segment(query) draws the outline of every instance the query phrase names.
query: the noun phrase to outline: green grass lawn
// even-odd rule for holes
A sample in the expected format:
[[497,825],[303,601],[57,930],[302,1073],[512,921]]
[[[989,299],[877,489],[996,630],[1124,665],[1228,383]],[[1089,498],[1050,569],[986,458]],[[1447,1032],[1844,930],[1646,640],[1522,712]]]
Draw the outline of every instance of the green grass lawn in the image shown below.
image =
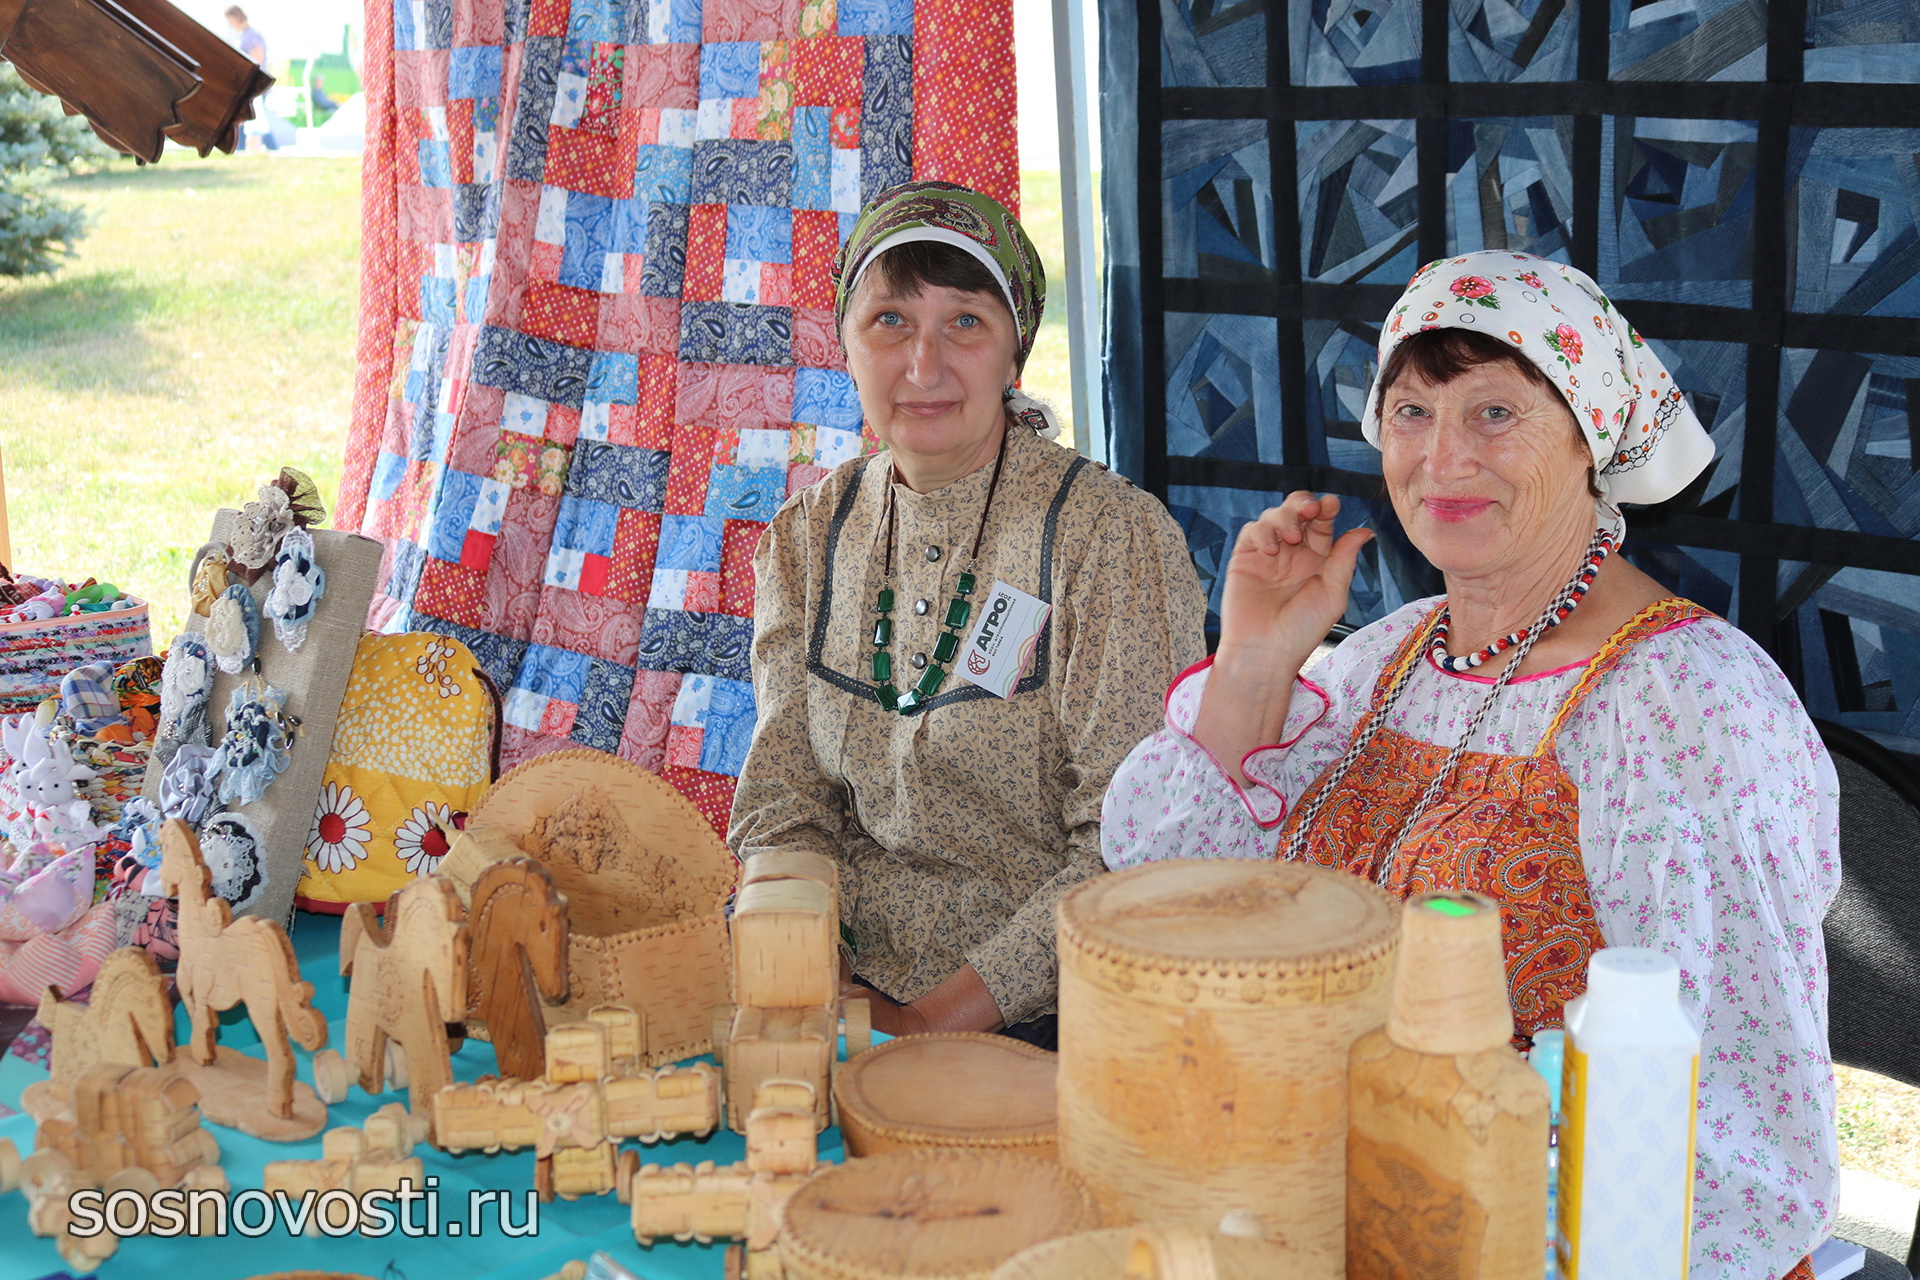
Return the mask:
[[72,264],[53,276],[0,283],[0,436],[15,564],[26,571],[110,580],[153,602],[155,645],[167,645],[184,614],[186,568],[217,507],[249,499],[256,484],[288,464],[309,472],[329,497],[337,491],[350,404],[357,288],[359,163],[349,160],[278,160],[272,156],[200,158],[171,148],[159,164],[139,169],[125,163],[59,185],[89,209],[95,222]]

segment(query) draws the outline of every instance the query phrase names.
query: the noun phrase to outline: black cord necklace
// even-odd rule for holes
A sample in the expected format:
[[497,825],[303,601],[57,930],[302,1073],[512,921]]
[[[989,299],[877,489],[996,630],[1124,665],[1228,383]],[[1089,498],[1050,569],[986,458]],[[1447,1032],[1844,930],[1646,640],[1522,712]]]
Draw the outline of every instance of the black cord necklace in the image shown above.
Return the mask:
[[936,695],[950,671],[947,666],[957,654],[961,641],[959,633],[969,619],[972,606],[968,599],[976,587],[974,568],[1001,474],[1006,452],[1006,435],[1003,431],[988,490],[966,565],[956,581],[954,595],[947,606],[931,660],[915,685],[902,694],[894,684],[891,648],[895,596],[892,586],[896,519],[891,478],[887,487],[886,536],[882,583],[875,606],[878,616],[873,633],[872,677],[882,710],[908,714]]

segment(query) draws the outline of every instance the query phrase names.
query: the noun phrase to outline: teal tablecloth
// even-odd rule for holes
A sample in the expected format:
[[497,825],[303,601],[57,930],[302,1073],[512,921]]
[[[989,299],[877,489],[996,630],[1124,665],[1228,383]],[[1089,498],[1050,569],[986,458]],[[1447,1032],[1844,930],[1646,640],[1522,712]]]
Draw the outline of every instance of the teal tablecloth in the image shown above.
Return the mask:
[[[645,1280],[712,1280],[723,1275],[723,1247],[661,1242],[644,1249],[633,1240],[627,1207],[610,1195],[539,1205],[537,1234],[509,1238],[497,1228],[498,1202],[487,1207],[482,1236],[290,1236],[280,1224],[259,1238],[128,1237],[99,1273],[103,1280],[238,1280],[264,1273],[300,1268],[356,1272],[385,1280],[444,1280],[480,1276],[503,1280],[539,1280],[599,1248]],[[515,1224],[526,1220],[524,1193],[532,1187],[534,1157],[531,1151],[450,1155],[424,1144],[418,1148],[429,1182],[438,1178],[439,1220],[465,1219],[469,1191],[511,1190]],[[331,1046],[344,1042],[348,980],[337,975],[338,923],[333,917],[301,914],[293,940],[304,977],[316,987],[315,1004],[329,1019]],[[24,1196],[0,1193],[0,1280],[32,1280],[66,1270],[52,1241],[28,1233]],[[234,1192],[261,1186],[263,1165],[272,1160],[319,1158],[321,1137],[298,1143],[270,1143],[208,1123],[222,1150],[222,1163]],[[704,1140],[679,1139],[648,1146],[630,1143],[647,1163],[730,1163],[744,1158],[744,1139],[723,1128]],[[329,1127],[359,1124],[381,1104],[406,1100],[403,1090],[369,1098],[355,1085],[346,1101],[330,1109]],[[17,1109],[20,1092],[45,1073],[14,1056],[0,1057],[0,1102]],[[466,1081],[497,1070],[491,1045],[469,1040],[452,1059],[455,1076]],[[24,1156],[32,1150],[33,1121],[24,1114],[0,1118],[0,1138],[10,1139]],[[221,1043],[251,1053],[259,1044],[243,1014],[222,1028]],[[839,1131],[829,1128],[819,1140],[822,1160],[837,1161],[843,1156]],[[311,1082],[310,1053],[298,1050],[301,1079]],[[185,1011],[177,1011],[177,1035],[186,1035]]]

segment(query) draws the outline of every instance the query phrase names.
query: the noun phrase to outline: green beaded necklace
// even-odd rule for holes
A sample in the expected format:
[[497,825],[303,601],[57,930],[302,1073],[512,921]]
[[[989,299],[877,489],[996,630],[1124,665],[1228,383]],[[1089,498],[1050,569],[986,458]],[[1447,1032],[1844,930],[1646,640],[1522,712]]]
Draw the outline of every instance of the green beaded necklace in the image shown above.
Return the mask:
[[961,641],[960,632],[970,617],[972,606],[967,598],[976,587],[974,567],[1004,462],[1006,443],[1004,433],[966,567],[957,579],[954,598],[948,603],[931,661],[913,686],[902,694],[893,683],[893,666],[890,651],[893,627],[891,618],[895,597],[892,589],[895,518],[892,483],[887,486],[887,532],[883,578],[876,603],[877,620],[873,633],[872,675],[881,709],[906,715],[935,696],[949,673],[947,665],[956,657]]

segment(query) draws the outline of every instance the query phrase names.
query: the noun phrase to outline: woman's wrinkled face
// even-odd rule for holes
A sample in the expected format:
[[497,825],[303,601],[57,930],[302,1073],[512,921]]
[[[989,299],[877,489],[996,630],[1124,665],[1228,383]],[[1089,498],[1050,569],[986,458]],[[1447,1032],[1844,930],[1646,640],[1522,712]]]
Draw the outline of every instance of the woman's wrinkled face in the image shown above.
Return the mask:
[[1475,365],[1449,382],[1433,385],[1411,369],[1385,391],[1380,408],[1383,469],[1391,500],[1412,541],[1443,573],[1476,576],[1523,565],[1570,536],[1583,536],[1592,526],[1592,498],[1587,485],[1591,456],[1563,398],[1503,361]]
[[848,364],[867,424],[892,450],[910,485],[919,473],[931,473],[942,482],[968,473],[992,458],[1004,425],[1003,392],[1016,378],[1017,330],[1005,301],[997,295],[928,285],[911,295],[896,290],[877,269],[866,272],[848,305],[843,331]]

